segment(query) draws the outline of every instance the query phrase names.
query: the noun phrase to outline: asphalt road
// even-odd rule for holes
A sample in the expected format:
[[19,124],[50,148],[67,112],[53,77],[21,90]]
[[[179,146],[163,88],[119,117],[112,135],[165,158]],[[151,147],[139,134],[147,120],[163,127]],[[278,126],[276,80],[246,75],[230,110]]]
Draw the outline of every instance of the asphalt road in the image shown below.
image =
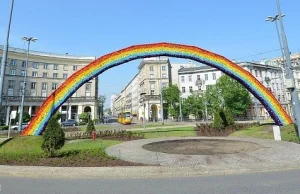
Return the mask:
[[66,179],[29,179],[10,177],[0,177],[1,193],[6,194],[48,194],[53,193],[58,194],[62,193],[67,194],[79,194],[83,193],[87,194],[94,193],[101,193],[118,194],[122,193],[127,194],[148,194],[152,193],[169,194],[179,194],[186,193],[191,194],[196,193],[219,194],[223,193],[238,194],[244,193],[249,194],[280,194],[284,193],[293,194],[300,194],[300,170],[291,170],[289,171],[285,171],[262,173],[236,175],[216,176],[208,176],[188,178],[145,179],[83,179],[85,180],[77,179],[70,180]]

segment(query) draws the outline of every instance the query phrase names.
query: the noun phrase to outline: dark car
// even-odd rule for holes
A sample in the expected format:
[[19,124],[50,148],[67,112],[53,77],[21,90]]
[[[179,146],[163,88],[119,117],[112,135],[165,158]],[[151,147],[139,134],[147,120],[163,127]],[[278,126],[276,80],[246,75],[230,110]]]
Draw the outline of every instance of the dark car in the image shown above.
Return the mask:
[[77,120],[72,119],[68,119],[70,120],[67,120],[61,123],[61,126],[65,127],[70,126],[76,126],[79,124],[75,121]]

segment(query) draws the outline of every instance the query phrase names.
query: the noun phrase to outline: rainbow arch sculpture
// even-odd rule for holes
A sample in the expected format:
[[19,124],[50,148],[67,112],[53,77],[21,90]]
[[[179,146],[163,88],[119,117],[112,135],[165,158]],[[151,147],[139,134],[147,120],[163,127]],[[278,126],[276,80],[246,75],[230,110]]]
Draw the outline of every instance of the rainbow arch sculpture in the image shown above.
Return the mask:
[[250,73],[238,65],[222,56],[200,48],[193,46],[170,43],[154,43],[152,44],[148,44],[136,45],[125,48],[103,56],[92,62],[72,75],[56,90],[46,99],[28,126],[23,132],[23,135],[41,135],[43,132],[50,118],[67,99],[80,87],[91,79],[109,69],[133,60],[150,57],[160,56],[164,56],[190,59],[210,66],[218,69],[238,81],[260,101],[264,106],[277,125],[284,126],[292,123],[292,120],[271,92],[266,88]]

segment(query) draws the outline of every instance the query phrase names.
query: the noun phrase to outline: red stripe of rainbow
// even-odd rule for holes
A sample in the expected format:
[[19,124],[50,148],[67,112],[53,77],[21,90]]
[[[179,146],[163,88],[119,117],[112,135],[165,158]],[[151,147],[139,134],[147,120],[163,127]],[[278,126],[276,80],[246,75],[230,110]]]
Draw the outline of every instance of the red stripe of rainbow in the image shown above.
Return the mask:
[[271,92],[266,89],[253,75],[236,64],[222,56],[216,54],[194,46],[183,45],[170,43],[156,43],[152,44],[135,45],[103,56],[76,72],[70,77],[55,91],[46,99],[35,116],[30,123],[27,128],[23,131],[23,135],[41,135],[50,118],[55,112],[78,88],[91,79],[100,74],[108,69],[136,59],[158,56],[165,56],[191,59],[208,65],[216,68],[235,79],[245,86],[254,96],[256,96],[265,107],[271,116],[277,124],[282,126],[292,123],[292,120],[276,99]]

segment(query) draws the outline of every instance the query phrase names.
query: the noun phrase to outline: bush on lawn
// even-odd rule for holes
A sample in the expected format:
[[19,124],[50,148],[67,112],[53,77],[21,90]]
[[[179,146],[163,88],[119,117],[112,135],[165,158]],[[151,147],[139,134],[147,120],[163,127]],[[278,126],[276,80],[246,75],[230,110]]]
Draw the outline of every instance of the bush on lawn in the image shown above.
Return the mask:
[[88,123],[86,131],[90,136],[95,128],[93,122],[94,121],[89,120]]
[[60,115],[58,114],[54,114],[56,115],[53,115],[48,124],[45,131],[44,130],[43,137],[42,149],[46,154],[47,156],[52,157],[55,155],[55,152],[63,147],[65,143],[65,134],[60,125],[58,122],[59,118],[60,120]]

